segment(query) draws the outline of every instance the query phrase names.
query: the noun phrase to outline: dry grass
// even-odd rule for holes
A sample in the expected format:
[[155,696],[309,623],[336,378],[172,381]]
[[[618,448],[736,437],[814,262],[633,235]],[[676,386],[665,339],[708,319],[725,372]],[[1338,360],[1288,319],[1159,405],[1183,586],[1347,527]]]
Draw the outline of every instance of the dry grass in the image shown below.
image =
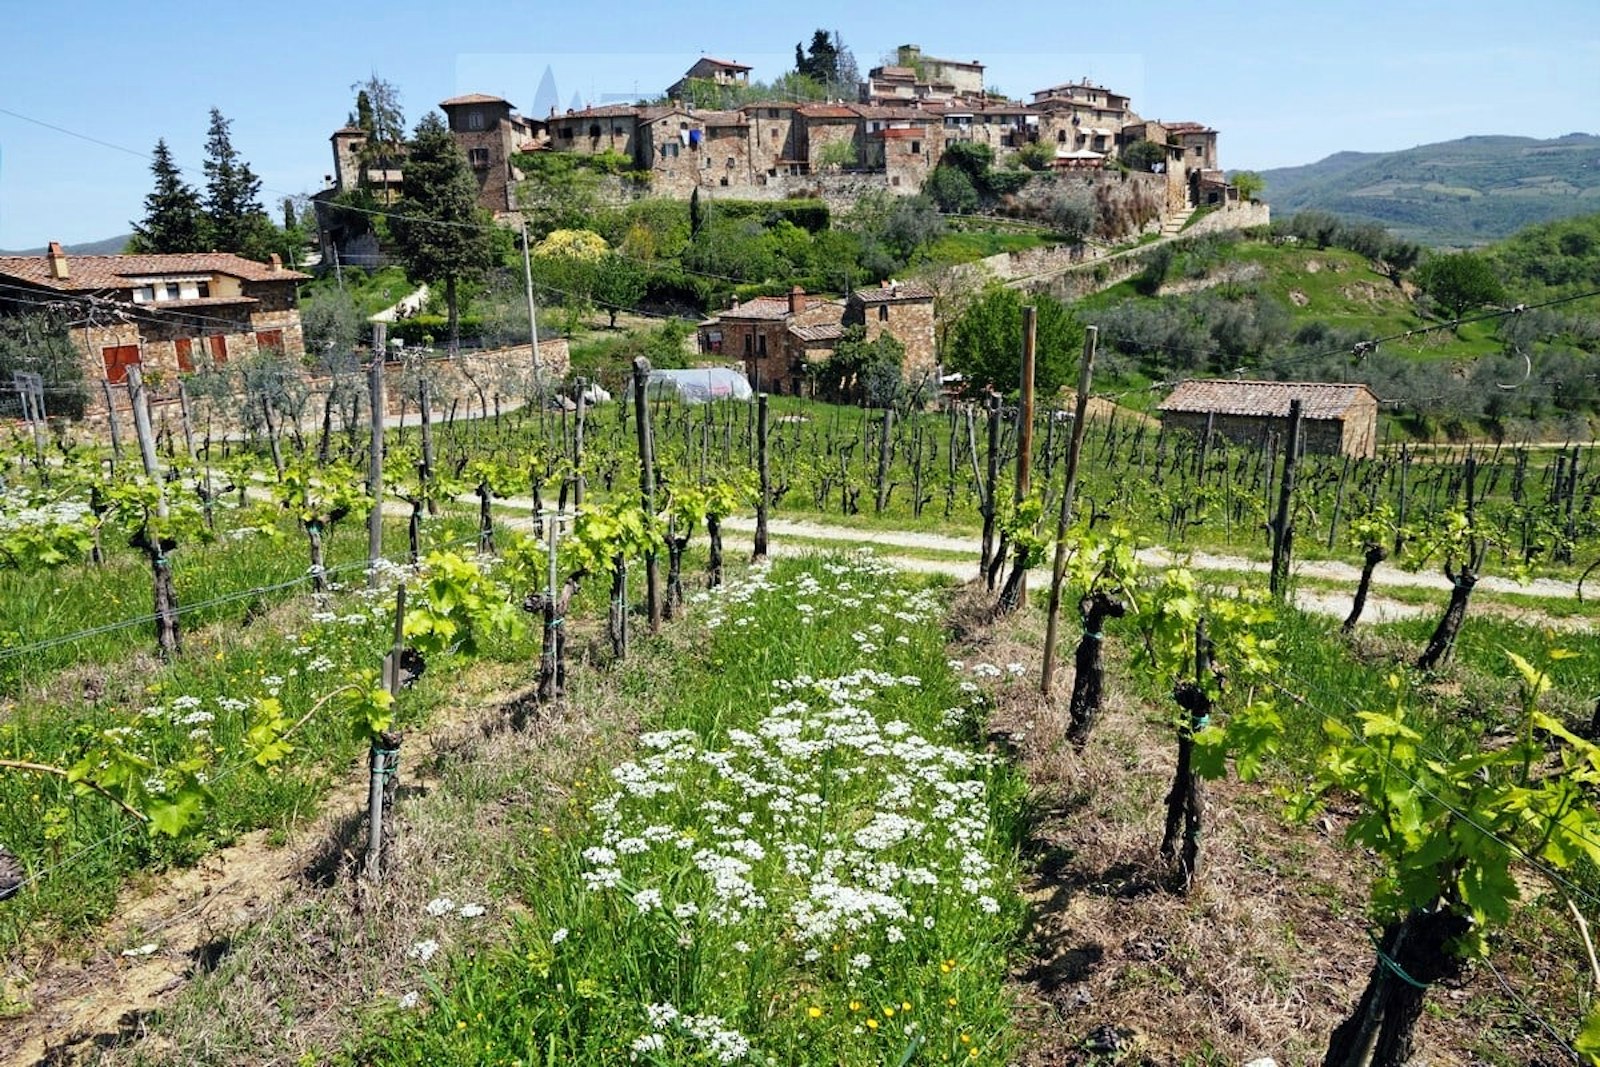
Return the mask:
[[[1030,927],[1013,979],[1024,1043],[1016,1062],[1025,1066],[1235,1064],[1270,1055],[1283,1065],[1320,1063],[1329,1033],[1357,1001],[1373,958],[1364,913],[1371,865],[1341,842],[1338,812],[1305,827],[1286,822],[1269,785],[1206,782],[1207,808],[1199,884],[1185,897],[1157,853],[1177,749],[1168,709],[1144,706],[1118,682],[1128,665],[1108,647],[1107,700],[1094,734],[1082,753],[1062,742],[1071,683],[1071,643],[1062,648],[1052,701],[1039,695],[1036,673],[996,682],[990,730],[996,746],[1014,752],[1031,785],[1034,818],[1025,850]],[[1465,989],[1435,989],[1419,1030],[1419,1046],[1431,1067],[1491,1062],[1556,1064],[1550,1041],[1517,1020],[1498,986],[1485,974]],[[954,605],[955,657],[968,661],[1039,663],[1043,615],[1031,609],[995,625],[986,620],[992,595],[967,587]],[[1519,973],[1574,974],[1548,940],[1535,939],[1537,962],[1520,961]],[[1067,619],[1065,642],[1076,640],[1076,630]]]

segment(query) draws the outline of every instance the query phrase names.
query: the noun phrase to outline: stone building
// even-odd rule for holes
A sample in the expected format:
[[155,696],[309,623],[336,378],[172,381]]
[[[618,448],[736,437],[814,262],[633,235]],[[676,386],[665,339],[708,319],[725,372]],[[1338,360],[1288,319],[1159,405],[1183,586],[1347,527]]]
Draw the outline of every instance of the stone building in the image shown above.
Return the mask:
[[449,132],[463,152],[478,183],[480,205],[494,214],[501,214],[515,209],[510,187],[523,176],[513,165],[512,158],[516,153],[536,146],[541,132],[538,124],[516,113],[509,102],[497,96],[476,93],[444,100],[439,106],[446,113]]
[[797,103],[770,101],[745,106],[740,109],[744,114],[750,129],[749,148],[752,170],[758,177],[763,174],[769,177],[801,173],[806,161],[802,150],[803,128],[796,120]]
[[865,340],[872,342],[885,332],[892,335],[906,348],[901,371],[904,379],[912,387],[935,374],[937,360],[935,348],[934,293],[923,286],[890,280],[877,288],[854,290],[846,304],[844,326],[860,325],[865,329]]
[[552,149],[586,155],[597,155],[611,151],[634,160],[637,154],[637,122],[640,109],[632,105],[607,105],[578,110],[570,110],[563,114],[552,113],[548,119],[549,145]]
[[41,299],[65,299],[81,305],[84,312],[69,334],[81,353],[87,382],[123,383],[129,365],[140,365],[148,375],[170,379],[209,363],[220,364],[271,349],[297,362],[304,356],[304,341],[296,298],[296,285],[310,276],[283,268],[276,254],[265,264],[224,253],[149,255],[68,255],[53,241],[46,256],[0,256],[0,283],[15,288],[0,296],[0,312],[21,311]]
[[899,45],[896,66],[902,70],[910,70],[915,78],[913,83],[928,86],[931,93],[949,94],[945,97],[983,99],[985,94],[984,65],[976,60],[968,62],[937,58],[923,54],[918,44]]
[[702,55],[686,72],[684,76],[667,88],[665,95],[670,99],[681,100],[689,97],[693,82],[703,82],[717,87],[734,88],[747,87],[751,66]]
[[1291,400],[1302,400],[1302,437],[1304,451],[1372,459],[1376,452],[1378,397],[1364,384],[1214,380],[1191,380],[1181,383],[1158,407],[1163,430],[1186,430],[1200,435],[1209,430],[1230,440],[1249,445],[1261,445],[1270,434],[1286,435]]
[[829,358],[848,327],[860,326],[869,342],[887,332],[897,338],[905,348],[902,375],[911,386],[925,381],[935,372],[933,294],[920,286],[890,282],[879,288],[855,290],[845,302],[811,295],[796,287],[785,297],[757,297],[739,304],[698,324],[699,346],[703,355],[738,362],[756,389],[778,394],[801,395],[812,380],[811,368]]

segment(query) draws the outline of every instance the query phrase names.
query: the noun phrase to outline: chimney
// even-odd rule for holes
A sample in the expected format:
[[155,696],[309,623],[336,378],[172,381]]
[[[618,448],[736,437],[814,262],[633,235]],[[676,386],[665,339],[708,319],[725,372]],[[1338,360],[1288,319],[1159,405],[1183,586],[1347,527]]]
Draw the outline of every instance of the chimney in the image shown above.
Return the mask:
[[279,253],[271,253],[269,263],[269,269],[274,272],[282,271],[282,262]]
[[794,286],[789,293],[789,312],[793,315],[798,315],[804,310],[805,304],[805,292],[803,288],[799,286]]
[[66,256],[59,242],[51,241],[48,246],[48,256],[50,276],[55,280],[66,280],[70,278],[70,273]]

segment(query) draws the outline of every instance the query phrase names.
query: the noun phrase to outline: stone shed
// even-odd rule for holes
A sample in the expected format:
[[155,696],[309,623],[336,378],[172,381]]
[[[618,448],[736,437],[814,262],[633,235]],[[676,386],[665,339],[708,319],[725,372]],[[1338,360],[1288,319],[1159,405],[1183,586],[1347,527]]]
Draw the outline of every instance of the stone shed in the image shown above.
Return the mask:
[[1190,380],[1181,383],[1157,408],[1164,429],[1204,433],[1209,423],[1214,432],[1239,443],[1260,444],[1270,433],[1286,434],[1291,400],[1302,401],[1302,434],[1304,451],[1372,459],[1376,451],[1378,398],[1365,384],[1226,380]]

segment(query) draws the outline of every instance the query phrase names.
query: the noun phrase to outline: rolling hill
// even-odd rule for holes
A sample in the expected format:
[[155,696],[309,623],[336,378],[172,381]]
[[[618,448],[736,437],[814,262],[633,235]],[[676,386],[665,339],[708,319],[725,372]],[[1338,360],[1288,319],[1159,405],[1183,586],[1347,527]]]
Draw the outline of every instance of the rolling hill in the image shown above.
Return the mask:
[[[128,233],[92,242],[63,245],[64,251],[69,254],[90,255],[113,254],[121,253],[133,235]],[[0,255],[33,256],[43,255],[47,250],[46,246],[21,250],[0,250]]]
[[1262,171],[1264,199],[1272,204],[1275,215],[1284,216],[1305,210],[1327,211],[1349,219],[1379,223],[1405,238],[1433,246],[1475,246],[1495,241],[1531,224],[1600,211],[1600,136],[1576,133],[1550,140],[1508,136],[1476,136],[1388,153],[1339,152],[1313,164]]

